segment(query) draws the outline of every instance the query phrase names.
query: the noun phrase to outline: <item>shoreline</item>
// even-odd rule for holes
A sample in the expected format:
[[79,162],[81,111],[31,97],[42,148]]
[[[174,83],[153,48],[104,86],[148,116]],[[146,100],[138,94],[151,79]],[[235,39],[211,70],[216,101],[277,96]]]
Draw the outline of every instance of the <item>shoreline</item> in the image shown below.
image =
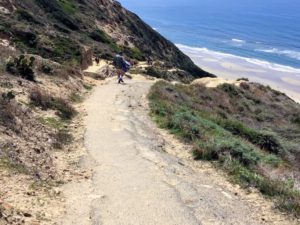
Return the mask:
[[296,102],[300,103],[300,69],[293,68],[288,66],[274,64],[264,61],[236,56],[224,53],[212,51],[204,48],[195,48],[183,45],[177,44],[177,47],[192,59],[194,63],[204,70],[216,75],[218,77],[235,80],[242,77],[248,78],[252,82],[257,82],[271,87],[286,94]]

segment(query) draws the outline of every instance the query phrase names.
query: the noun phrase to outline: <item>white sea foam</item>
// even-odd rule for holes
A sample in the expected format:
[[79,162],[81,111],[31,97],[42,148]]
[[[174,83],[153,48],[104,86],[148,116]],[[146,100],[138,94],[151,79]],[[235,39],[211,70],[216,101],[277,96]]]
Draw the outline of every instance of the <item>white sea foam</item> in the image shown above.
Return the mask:
[[247,62],[258,65],[259,66],[272,70],[278,71],[280,72],[295,73],[300,74],[300,69],[299,69],[292,67],[278,64],[267,62],[269,61],[265,61],[252,58],[245,58]]
[[300,60],[300,52],[291,50],[280,50],[276,48],[271,48],[273,49],[256,49],[256,51],[268,53],[282,55],[287,56],[287,57],[295,59]]
[[237,60],[242,63],[249,63],[253,66],[254,66],[270,70],[273,70],[279,72],[291,73],[295,73],[295,75],[299,75],[300,73],[300,69],[278,64],[272,63],[267,61],[259,60],[260,59],[242,57],[226,53],[219,52],[217,51],[213,51],[206,48],[202,48],[192,47],[180,44],[175,45],[188,55],[195,58],[201,58],[209,56],[210,58],[227,61],[235,61]]

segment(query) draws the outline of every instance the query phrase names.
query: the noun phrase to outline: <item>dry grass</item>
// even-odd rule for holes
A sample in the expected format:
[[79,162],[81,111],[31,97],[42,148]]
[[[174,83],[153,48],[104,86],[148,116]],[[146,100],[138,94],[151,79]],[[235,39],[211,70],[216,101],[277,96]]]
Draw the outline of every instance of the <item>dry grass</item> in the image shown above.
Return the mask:
[[10,129],[15,130],[17,121],[16,119],[17,115],[21,114],[22,110],[15,100],[9,100],[3,99],[0,95],[0,125]]
[[0,73],[5,73],[6,71],[6,64],[9,59],[15,57],[17,54],[17,52],[10,49],[10,48],[0,45]]
[[55,142],[53,143],[53,147],[57,149],[63,149],[64,146],[69,144],[73,141],[73,137],[69,132],[69,131],[65,129],[61,129],[60,131],[59,129],[55,136]]
[[56,110],[59,117],[63,119],[68,120],[72,119],[77,113],[73,106],[67,101],[65,99],[58,97],[53,96],[51,93],[45,91],[38,88],[31,90],[30,96],[30,100],[32,105],[39,107],[43,110],[51,109]]

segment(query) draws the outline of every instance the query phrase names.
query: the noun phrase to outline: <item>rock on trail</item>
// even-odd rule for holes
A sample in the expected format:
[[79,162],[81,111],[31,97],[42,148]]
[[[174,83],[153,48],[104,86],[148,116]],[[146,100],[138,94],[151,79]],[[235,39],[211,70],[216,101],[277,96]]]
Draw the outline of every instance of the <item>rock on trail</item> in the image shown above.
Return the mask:
[[240,189],[230,184],[213,168],[202,162],[196,162],[192,160],[187,148],[165,132],[158,129],[149,116],[146,96],[153,82],[140,76],[131,80],[126,80],[126,85],[119,85],[112,79],[96,87],[93,93],[85,103],[87,114],[85,121],[86,129],[85,144],[89,155],[80,162],[84,166],[92,168],[94,172],[92,180],[80,183],[72,183],[65,186],[65,192],[67,199],[67,212],[61,223],[65,225],[73,224],[88,225],[177,225],[222,224],[286,224],[281,216],[273,213],[271,209],[272,205],[264,200],[257,194],[248,196]]

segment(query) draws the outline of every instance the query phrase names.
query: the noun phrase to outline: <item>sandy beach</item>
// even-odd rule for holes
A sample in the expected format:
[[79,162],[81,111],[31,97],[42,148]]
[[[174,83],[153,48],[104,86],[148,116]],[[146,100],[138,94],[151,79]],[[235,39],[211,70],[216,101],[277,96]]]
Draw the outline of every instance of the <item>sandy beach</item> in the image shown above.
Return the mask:
[[243,77],[248,78],[252,82],[258,82],[285,93],[290,97],[299,103],[300,103],[300,69],[274,64],[268,62],[255,59],[245,58],[213,51],[203,48],[194,48],[182,45],[176,45],[186,54],[199,66],[203,69],[225,79],[235,79]]

